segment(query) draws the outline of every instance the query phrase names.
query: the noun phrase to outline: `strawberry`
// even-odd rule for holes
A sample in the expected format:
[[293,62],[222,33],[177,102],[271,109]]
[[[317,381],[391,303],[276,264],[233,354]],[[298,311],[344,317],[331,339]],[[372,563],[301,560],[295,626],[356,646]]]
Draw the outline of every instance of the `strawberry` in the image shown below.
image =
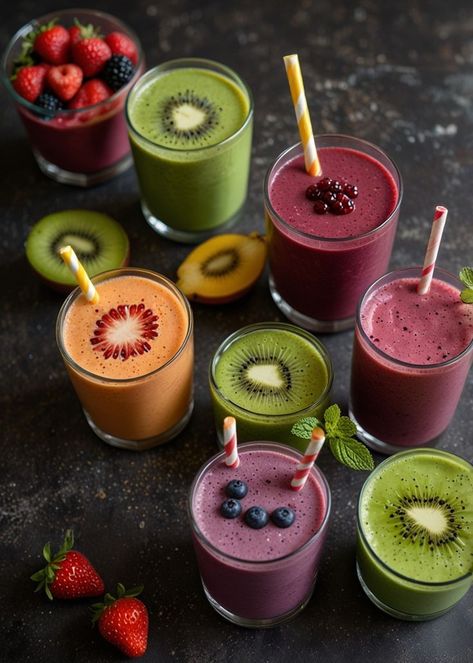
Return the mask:
[[68,30],[70,37],[70,41],[71,47],[77,43],[82,39],[96,37],[100,37],[100,30],[96,28],[91,24],[84,25],[79,22],[78,19],[74,19],[74,25],[69,28]]
[[56,555],[52,556],[50,543],[46,544],[43,549],[43,555],[47,563],[45,567],[31,576],[32,581],[38,582],[35,592],[44,589],[48,598],[71,599],[101,595],[104,590],[104,582],[86,557],[81,553],[72,549],[74,541],[72,530],[67,530],[63,544]]
[[80,66],[85,77],[92,77],[101,71],[107,61],[112,55],[110,48],[102,39],[94,37],[90,38],[82,39],[74,45],[72,51],[73,61]]
[[122,55],[128,57],[136,67],[138,60],[138,50],[132,39],[125,34],[120,32],[112,32],[105,37],[105,41],[110,48],[113,55]]
[[143,602],[135,597],[139,595],[143,588],[142,586],[126,591],[124,586],[120,582],[117,586],[117,598],[107,593],[103,603],[93,604],[92,609],[94,614],[93,621],[98,623],[99,631],[103,638],[118,648],[124,654],[130,657],[140,657],[146,652],[147,646],[149,618],[147,609]]
[[24,66],[18,70],[12,82],[15,91],[22,97],[28,101],[34,103],[34,102],[44,90],[47,71],[43,65],[38,65],[34,66]]
[[82,84],[83,76],[82,71],[77,65],[71,64],[66,64],[57,66],[51,67],[47,75],[47,82],[52,91],[63,101],[68,101],[76,94]]
[[96,104],[110,97],[114,93],[101,79],[91,79],[85,82],[72,99],[67,106],[71,109],[78,109]]
[[70,38],[68,30],[64,27],[59,25],[53,25],[44,30],[41,29],[34,42],[34,50],[42,59],[51,64],[56,65],[67,63],[69,56]]

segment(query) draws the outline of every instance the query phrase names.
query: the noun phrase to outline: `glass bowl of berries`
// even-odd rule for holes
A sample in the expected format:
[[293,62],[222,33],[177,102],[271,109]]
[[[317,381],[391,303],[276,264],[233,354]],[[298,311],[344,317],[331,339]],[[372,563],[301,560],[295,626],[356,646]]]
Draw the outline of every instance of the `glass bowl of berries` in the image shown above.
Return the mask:
[[124,106],[129,89],[144,70],[144,59],[140,43],[135,33],[117,18],[99,11],[84,9],[71,9],[54,12],[31,21],[20,29],[11,40],[2,58],[2,79],[12,97],[30,140],[34,156],[42,172],[57,181],[80,186],[90,186],[106,180],[126,170],[132,163],[124,113]]

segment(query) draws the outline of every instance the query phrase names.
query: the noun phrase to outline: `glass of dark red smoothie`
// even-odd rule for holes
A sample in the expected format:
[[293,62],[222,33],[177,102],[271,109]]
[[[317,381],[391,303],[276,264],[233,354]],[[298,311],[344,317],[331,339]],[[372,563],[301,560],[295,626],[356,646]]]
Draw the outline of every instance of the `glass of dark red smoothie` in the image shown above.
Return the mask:
[[[274,301],[287,318],[306,329],[321,332],[335,332],[353,327],[357,302],[367,286],[387,270],[397,225],[402,194],[401,176],[394,162],[379,148],[365,141],[344,135],[328,134],[316,137],[317,149],[322,168],[322,175],[314,178],[305,171],[302,145],[297,144],[282,153],[268,171],[264,186],[264,196],[270,267],[270,289]],[[308,189],[314,186],[324,188],[312,194]]]
[[[103,12],[86,9],[67,9],[54,12],[31,21],[20,29],[11,40],[3,56],[1,68],[3,82],[11,96],[28,135],[37,164],[43,173],[59,182],[81,186],[91,186],[107,180],[128,169],[132,164],[124,111],[125,102],[129,89],[144,70],[144,60],[140,43],[135,33],[117,18]],[[59,111],[41,107],[29,101],[18,93],[13,84],[11,78],[15,63],[19,61],[25,43],[41,27],[54,21],[68,30],[78,21],[82,26],[91,26],[104,37],[112,33],[122,33],[129,37],[136,47],[136,61],[134,73],[130,81],[116,91],[110,90],[110,96],[97,103],[78,108],[69,108],[70,102],[65,102]],[[85,77],[83,82],[100,79],[101,75]],[[33,52],[33,65],[38,55]]]
[[437,267],[428,294],[422,295],[417,294],[417,285],[422,271],[420,266],[396,270],[382,277],[370,286],[359,303],[357,314],[352,365],[350,414],[358,426],[358,433],[366,444],[382,453],[389,454],[411,448],[434,444],[449,424],[456,410],[473,357],[473,306],[462,303],[459,293],[464,287],[457,277]]

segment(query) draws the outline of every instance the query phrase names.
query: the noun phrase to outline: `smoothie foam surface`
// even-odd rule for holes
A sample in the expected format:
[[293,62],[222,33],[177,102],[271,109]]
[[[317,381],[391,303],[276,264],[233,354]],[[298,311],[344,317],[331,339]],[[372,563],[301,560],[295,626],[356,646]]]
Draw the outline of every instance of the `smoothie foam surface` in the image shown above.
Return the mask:
[[[205,538],[215,547],[222,552],[245,561],[267,561],[280,558],[293,552],[308,541],[320,528],[328,507],[323,490],[312,473],[303,490],[295,493],[289,486],[297,464],[296,460],[282,453],[267,450],[250,451],[240,450],[240,466],[236,469],[229,469],[221,458],[214,463],[200,481],[195,493],[193,504],[194,518]],[[231,479],[241,479],[249,485],[248,495],[241,500],[242,514],[252,506],[262,506],[269,514],[278,507],[289,506],[296,514],[295,522],[288,528],[280,529],[270,521],[262,530],[251,529],[241,517],[234,519],[225,519],[220,513],[221,504],[226,499],[225,487]]]

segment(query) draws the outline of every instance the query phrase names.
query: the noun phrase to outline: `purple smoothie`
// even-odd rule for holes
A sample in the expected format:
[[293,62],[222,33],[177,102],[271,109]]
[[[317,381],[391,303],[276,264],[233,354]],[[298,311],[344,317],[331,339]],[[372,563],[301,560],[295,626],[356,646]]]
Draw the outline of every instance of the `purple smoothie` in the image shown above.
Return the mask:
[[[290,482],[301,454],[283,445],[261,442],[239,445],[240,466],[234,471],[225,465],[223,453],[214,457],[200,472],[191,491],[190,504],[194,543],[202,580],[208,593],[219,606],[242,622],[268,620],[274,622],[290,615],[305,605],[312,592],[326,535],[330,501],[328,485],[318,469],[314,468],[303,490],[298,493],[290,489]],[[255,505],[262,506],[270,513],[277,507],[290,506],[297,516],[291,527],[284,529],[276,527],[271,521],[261,530],[251,529],[243,520],[243,514],[250,507]],[[220,513],[221,504],[226,499],[225,487],[231,479],[242,479],[250,487],[247,496],[241,500],[242,515],[235,519],[225,519]]]
[[[311,329],[310,320],[332,322],[348,320],[347,327],[352,325],[358,299],[369,284],[387,270],[398,219],[401,185],[400,177],[394,165],[380,150],[363,141],[341,136],[320,136],[317,140],[319,147],[318,152],[322,167],[322,177],[314,178],[306,173],[300,146],[296,146],[280,157],[268,175],[266,185],[266,212],[269,240],[269,255],[273,289],[295,312],[309,319],[305,325],[302,319],[293,320]],[[355,184],[359,191],[353,212],[339,217],[331,213],[321,215],[314,212],[313,203],[304,196],[308,186],[318,182],[323,176]],[[333,330],[328,323],[327,331]]]
[[388,274],[370,288],[362,300],[355,334],[352,369],[351,404],[352,414],[367,434],[388,446],[385,451],[394,451],[399,447],[414,447],[430,443],[444,431],[454,414],[472,361],[473,337],[473,307],[462,303],[460,296],[461,283],[454,277],[437,268],[428,295],[417,295],[419,268],[411,268]]

